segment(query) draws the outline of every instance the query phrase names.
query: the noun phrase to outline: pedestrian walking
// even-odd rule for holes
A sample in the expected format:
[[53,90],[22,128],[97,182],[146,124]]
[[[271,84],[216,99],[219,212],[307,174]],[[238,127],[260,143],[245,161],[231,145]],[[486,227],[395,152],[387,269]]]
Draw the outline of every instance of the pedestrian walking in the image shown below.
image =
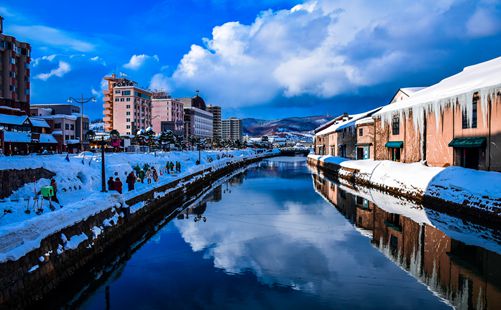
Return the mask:
[[108,182],[107,180],[108,190],[111,191],[115,190],[114,185],[114,181],[113,177],[109,177]]
[[175,171],[174,170],[174,166],[173,162],[170,162],[169,167],[171,172]]
[[114,183],[114,189],[120,193],[121,195],[122,193],[122,183],[119,177],[116,177]]
[[144,183],[145,173],[143,169],[141,169],[138,174],[138,178],[139,177],[141,183]]
[[155,168],[152,168],[153,172],[152,173],[153,179],[156,183],[158,180],[158,174]]
[[128,186],[128,191],[134,190],[135,187],[136,177],[133,171],[131,171],[128,175],[126,179],[126,182]]

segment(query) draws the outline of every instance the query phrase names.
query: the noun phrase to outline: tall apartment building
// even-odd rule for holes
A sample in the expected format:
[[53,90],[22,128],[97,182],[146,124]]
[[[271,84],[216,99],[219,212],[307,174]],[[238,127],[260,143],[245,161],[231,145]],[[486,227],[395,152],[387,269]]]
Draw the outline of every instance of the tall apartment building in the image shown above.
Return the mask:
[[15,37],[9,36],[3,34],[3,17],[0,16],[0,106],[6,106],[12,108],[19,108],[29,115],[30,89],[30,70],[29,65],[31,60],[30,56],[31,52],[31,47],[28,43],[17,41]]
[[209,105],[208,104],[207,111],[212,113],[213,115],[213,137],[214,141],[220,141],[222,138],[222,126],[221,111],[221,107],[219,106]]
[[153,94],[151,116],[152,114],[152,121],[151,119],[153,130],[157,133],[164,132],[170,130],[176,135],[181,136],[184,134],[184,110],[182,102],[172,98],[164,92],[158,92]]
[[228,141],[242,141],[242,131],[243,129],[242,124],[242,120],[234,117],[230,118],[222,121],[222,139]]
[[117,78],[115,74],[104,79],[108,82],[108,89],[104,91],[104,127],[105,131],[117,130],[121,134],[129,135],[134,134],[140,129],[144,129],[151,126],[151,101],[152,93],[145,89],[138,87],[136,82],[127,79],[122,77]]

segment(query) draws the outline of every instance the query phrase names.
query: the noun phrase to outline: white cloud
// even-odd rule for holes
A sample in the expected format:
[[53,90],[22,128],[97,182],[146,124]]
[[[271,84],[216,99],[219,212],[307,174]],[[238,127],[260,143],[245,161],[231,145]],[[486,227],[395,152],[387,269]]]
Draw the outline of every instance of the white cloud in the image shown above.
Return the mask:
[[20,37],[24,40],[28,41],[33,44],[36,43],[59,48],[65,50],[73,50],[81,52],[88,52],[95,49],[95,45],[87,41],[78,38],[76,34],[71,33],[47,26],[39,25],[22,26],[20,25],[14,25],[10,27],[13,34]]
[[[348,2],[337,0],[308,1],[289,10],[262,12],[250,26],[233,21],[213,28],[212,38],[204,38],[204,46],[192,45],[190,51],[184,55],[172,77],[172,82],[178,87],[188,89],[201,89],[210,101],[229,107],[260,104],[281,95],[290,96],[312,95],[325,98],[356,92],[360,87],[376,85],[387,82],[411,72],[421,72],[433,63],[439,61],[438,57],[449,57],[442,51],[444,43],[464,36],[467,20],[447,15],[455,6],[466,4],[449,0],[429,0],[411,3],[393,0],[383,5],[376,1],[361,0]],[[486,19],[484,23],[472,22],[473,33],[492,34],[496,27]],[[462,15],[469,14],[465,7],[461,7]]]
[[163,91],[170,92],[171,89],[169,85],[169,78],[163,74],[161,73],[156,73],[152,78],[150,82],[149,88],[153,90]]
[[54,76],[58,77],[62,77],[63,76],[67,73],[71,71],[71,67],[68,63],[63,61],[59,61],[58,66],[57,68],[51,70],[50,72],[46,73],[41,73],[35,76],[36,79],[39,79],[45,81]]
[[124,64],[123,67],[129,69],[133,70],[137,70],[143,66],[143,65],[149,61],[152,61],[159,62],[159,58],[157,55],[149,56],[151,55],[141,54],[139,55],[132,55],[128,63]]
[[482,37],[492,35],[497,33],[501,31],[501,22],[498,16],[492,15],[493,11],[485,8],[478,8],[470,18],[467,23],[467,32],[469,36],[476,37]]

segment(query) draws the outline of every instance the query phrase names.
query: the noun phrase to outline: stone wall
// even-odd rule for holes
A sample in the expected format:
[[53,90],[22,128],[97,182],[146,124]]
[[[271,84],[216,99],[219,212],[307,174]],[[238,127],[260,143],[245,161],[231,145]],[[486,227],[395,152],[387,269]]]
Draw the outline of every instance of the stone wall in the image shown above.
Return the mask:
[[50,179],[52,177],[56,174],[44,168],[37,168],[35,169],[26,169],[18,170],[14,169],[4,170],[0,170],[0,198],[4,198],[9,196],[15,191],[23,186],[28,183],[31,183],[42,178]]

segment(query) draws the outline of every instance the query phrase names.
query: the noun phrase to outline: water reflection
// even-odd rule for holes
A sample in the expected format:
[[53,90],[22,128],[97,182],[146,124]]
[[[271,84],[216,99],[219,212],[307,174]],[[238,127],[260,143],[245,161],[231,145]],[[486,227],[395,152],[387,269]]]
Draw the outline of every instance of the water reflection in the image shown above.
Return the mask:
[[437,222],[463,239],[470,238],[473,244],[487,239],[487,246],[494,249],[499,246],[492,231],[473,234],[470,226],[456,223],[453,230],[443,216],[389,196],[339,185],[321,175],[313,174],[308,170],[304,159],[278,158],[265,161],[217,187],[209,194],[178,214],[176,219],[161,229],[129,258],[115,269],[112,276],[76,304],[85,309],[104,308],[107,302],[114,308],[146,308],[151,309],[180,308],[290,309],[387,308],[392,309],[449,308],[448,303],[466,308],[499,308],[499,256],[493,252],[452,239],[438,228]]
[[[340,185],[319,174],[313,174],[315,189],[329,201],[349,220],[357,227],[365,231],[373,243],[382,253],[430,288],[434,292],[446,299],[458,309],[501,309],[501,257],[498,253],[466,243],[479,243],[499,251],[499,232],[484,227],[482,232],[478,226],[446,216],[411,203],[376,191],[358,191],[347,186]],[[464,238],[464,242],[453,239],[433,225],[438,222],[457,237]],[[375,204],[369,197],[376,201],[380,201],[382,207]]]

